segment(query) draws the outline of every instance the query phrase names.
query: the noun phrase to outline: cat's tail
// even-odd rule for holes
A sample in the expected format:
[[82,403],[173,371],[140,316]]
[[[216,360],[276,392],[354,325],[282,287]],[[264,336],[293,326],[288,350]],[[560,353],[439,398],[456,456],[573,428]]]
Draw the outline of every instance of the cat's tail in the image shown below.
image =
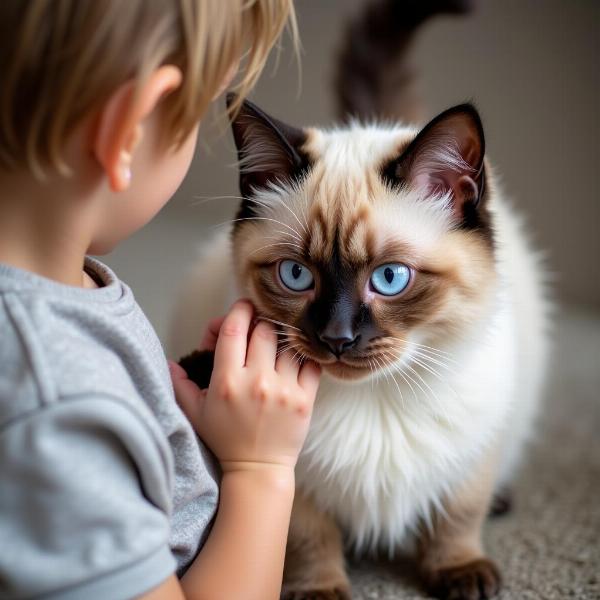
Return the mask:
[[348,26],[345,33],[335,69],[335,88],[338,117],[343,120],[354,117],[364,121],[375,119],[390,119],[395,121],[418,122],[422,120],[422,107],[415,89],[415,75],[409,60],[409,53],[415,34],[423,23],[433,16],[440,14],[467,14],[474,8],[477,0],[372,0]]

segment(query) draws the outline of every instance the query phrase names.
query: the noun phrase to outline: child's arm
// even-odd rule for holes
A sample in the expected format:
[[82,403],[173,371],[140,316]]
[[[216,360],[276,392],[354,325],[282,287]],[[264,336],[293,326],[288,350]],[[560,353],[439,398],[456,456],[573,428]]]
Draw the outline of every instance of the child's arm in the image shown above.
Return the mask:
[[290,469],[267,468],[254,471],[244,470],[224,474],[221,487],[221,497],[217,517],[210,535],[204,547],[181,582],[186,598],[228,598],[266,600],[279,598],[281,588],[285,550],[294,492],[294,477]]
[[[259,323],[247,342],[252,318],[252,306],[245,301],[236,304],[221,326],[215,350],[215,365],[209,390],[201,390],[189,380],[181,368],[173,366],[173,379],[178,400],[195,429],[220,460],[223,472],[218,513],[212,530],[204,547],[181,581],[181,588],[186,598],[277,599],[280,593],[287,535],[294,493],[294,466],[307,432],[319,378],[319,368],[310,362],[301,367],[286,352],[277,358],[276,336],[270,325]],[[177,597],[179,591],[173,581],[168,581],[146,597],[153,598]]]

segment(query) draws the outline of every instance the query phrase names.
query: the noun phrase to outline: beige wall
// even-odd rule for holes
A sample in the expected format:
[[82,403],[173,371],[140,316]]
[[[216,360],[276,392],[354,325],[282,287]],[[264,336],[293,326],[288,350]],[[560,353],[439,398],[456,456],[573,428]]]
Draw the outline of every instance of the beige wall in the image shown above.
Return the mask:
[[[439,18],[426,27],[415,48],[415,61],[423,75],[422,88],[430,117],[452,104],[473,99],[483,115],[491,160],[499,167],[505,189],[521,212],[526,214],[537,245],[547,251],[551,270],[559,276],[556,286],[560,299],[600,307],[600,213],[598,136],[600,3],[596,0],[481,0],[479,10],[470,18]],[[228,131],[219,137],[213,125],[206,124],[192,169],[182,189],[154,223],[118,249],[108,260],[132,287],[163,338],[174,289],[193,255],[195,246],[210,233],[207,224],[225,220],[235,210],[236,200],[214,200],[194,205],[198,196],[218,196],[238,193],[234,151]],[[288,47],[283,51],[275,77],[267,71],[253,97],[264,109],[294,124],[330,124],[332,112],[330,81],[334,53],[344,22],[363,3],[359,0],[304,0],[297,2],[303,47],[301,91],[298,87],[298,72]]]

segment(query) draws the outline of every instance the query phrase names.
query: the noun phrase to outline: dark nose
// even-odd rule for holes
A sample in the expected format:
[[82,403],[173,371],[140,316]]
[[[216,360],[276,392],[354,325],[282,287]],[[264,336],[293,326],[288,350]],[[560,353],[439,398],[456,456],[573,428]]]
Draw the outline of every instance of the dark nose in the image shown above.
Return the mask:
[[338,359],[343,353],[355,348],[360,339],[360,335],[358,335],[353,338],[348,336],[340,337],[330,337],[326,335],[321,335],[320,339],[331,351]]

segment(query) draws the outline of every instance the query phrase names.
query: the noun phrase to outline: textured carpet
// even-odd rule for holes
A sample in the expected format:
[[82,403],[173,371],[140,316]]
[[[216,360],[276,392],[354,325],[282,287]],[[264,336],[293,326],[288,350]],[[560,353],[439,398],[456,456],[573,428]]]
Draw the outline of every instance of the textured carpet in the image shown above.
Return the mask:
[[[488,520],[484,532],[484,541],[489,554],[502,567],[504,587],[497,600],[593,600],[600,598],[600,315],[571,311],[558,318],[554,334],[554,352],[537,439],[531,448],[514,487],[514,507],[508,515]],[[354,598],[358,600],[420,600],[426,598],[414,576],[414,566],[409,563],[375,563],[359,562],[350,566]]]

